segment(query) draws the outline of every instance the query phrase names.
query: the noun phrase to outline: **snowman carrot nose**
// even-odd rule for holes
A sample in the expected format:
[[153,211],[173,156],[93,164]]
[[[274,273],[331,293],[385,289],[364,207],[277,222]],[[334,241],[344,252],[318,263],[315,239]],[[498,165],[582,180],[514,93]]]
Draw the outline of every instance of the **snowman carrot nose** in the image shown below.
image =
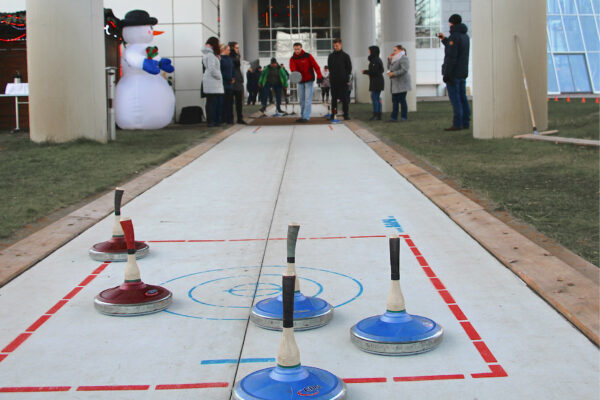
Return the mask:
[[164,31],[155,31],[157,30],[153,31],[153,35],[155,36],[160,35],[164,33]]

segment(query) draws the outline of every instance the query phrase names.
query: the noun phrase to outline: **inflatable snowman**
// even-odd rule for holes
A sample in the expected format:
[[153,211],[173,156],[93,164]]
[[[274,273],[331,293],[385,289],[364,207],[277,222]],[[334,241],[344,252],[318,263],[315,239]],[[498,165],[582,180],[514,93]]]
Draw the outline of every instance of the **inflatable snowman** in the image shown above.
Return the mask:
[[123,40],[126,44],[122,56],[122,68],[123,74],[115,88],[115,102],[116,124],[123,129],[160,129],[170,123],[174,115],[175,99],[173,91],[165,79],[159,74],[161,70],[170,73],[174,71],[171,60],[158,56],[158,48],[150,46],[154,36],[161,33],[153,31],[153,25],[157,24],[157,19],[149,16],[148,12],[141,10],[134,10],[127,13],[121,23]]

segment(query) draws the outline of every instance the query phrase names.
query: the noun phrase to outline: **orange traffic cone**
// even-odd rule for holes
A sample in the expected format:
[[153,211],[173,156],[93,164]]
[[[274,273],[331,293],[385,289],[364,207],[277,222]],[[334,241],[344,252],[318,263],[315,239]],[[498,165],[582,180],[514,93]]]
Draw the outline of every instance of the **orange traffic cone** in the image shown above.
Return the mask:
[[560,101],[559,100],[557,96],[554,98],[555,103],[556,102]]
[[586,103],[586,99],[584,98],[582,98],[582,103]]
[[570,97],[567,97],[566,102],[569,103],[570,103]]
[[596,99],[595,103],[598,104],[600,103],[600,98],[596,98]]

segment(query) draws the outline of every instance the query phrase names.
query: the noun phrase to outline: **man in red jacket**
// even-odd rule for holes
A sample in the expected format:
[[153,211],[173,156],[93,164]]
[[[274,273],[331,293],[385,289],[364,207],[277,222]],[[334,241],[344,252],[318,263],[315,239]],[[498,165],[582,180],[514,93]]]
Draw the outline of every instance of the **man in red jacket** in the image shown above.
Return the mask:
[[307,122],[310,118],[313,93],[313,87],[316,74],[317,82],[322,82],[322,75],[319,66],[311,54],[304,52],[301,43],[294,43],[294,53],[290,59],[290,69],[292,72],[297,71],[301,73],[302,77],[301,82],[297,84],[298,90],[298,96],[301,106],[301,118],[296,121],[302,123]]

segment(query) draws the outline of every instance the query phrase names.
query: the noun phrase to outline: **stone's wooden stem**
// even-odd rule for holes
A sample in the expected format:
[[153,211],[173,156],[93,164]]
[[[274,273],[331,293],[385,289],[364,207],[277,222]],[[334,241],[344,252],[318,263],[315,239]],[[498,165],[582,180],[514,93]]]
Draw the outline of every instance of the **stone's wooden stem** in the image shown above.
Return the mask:
[[126,282],[137,281],[141,280],[141,275],[140,270],[137,263],[135,253],[127,255],[127,262],[125,268],[124,275],[124,279]]
[[387,301],[387,307],[386,307],[388,311],[397,312],[405,311],[406,307],[405,306],[405,301],[401,289],[399,280],[392,280],[390,284],[390,290]]
[[300,364],[300,359],[299,350],[295,340],[293,325],[294,301],[294,289],[296,277],[285,275],[282,278],[283,300],[283,328],[282,337],[277,357],[277,364],[283,367],[293,367]]
[[120,223],[121,219],[121,215],[115,215],[114,218],[114,222],[112,230],[112,236],[115,237],[122,237],[124,236],[124,232]]

